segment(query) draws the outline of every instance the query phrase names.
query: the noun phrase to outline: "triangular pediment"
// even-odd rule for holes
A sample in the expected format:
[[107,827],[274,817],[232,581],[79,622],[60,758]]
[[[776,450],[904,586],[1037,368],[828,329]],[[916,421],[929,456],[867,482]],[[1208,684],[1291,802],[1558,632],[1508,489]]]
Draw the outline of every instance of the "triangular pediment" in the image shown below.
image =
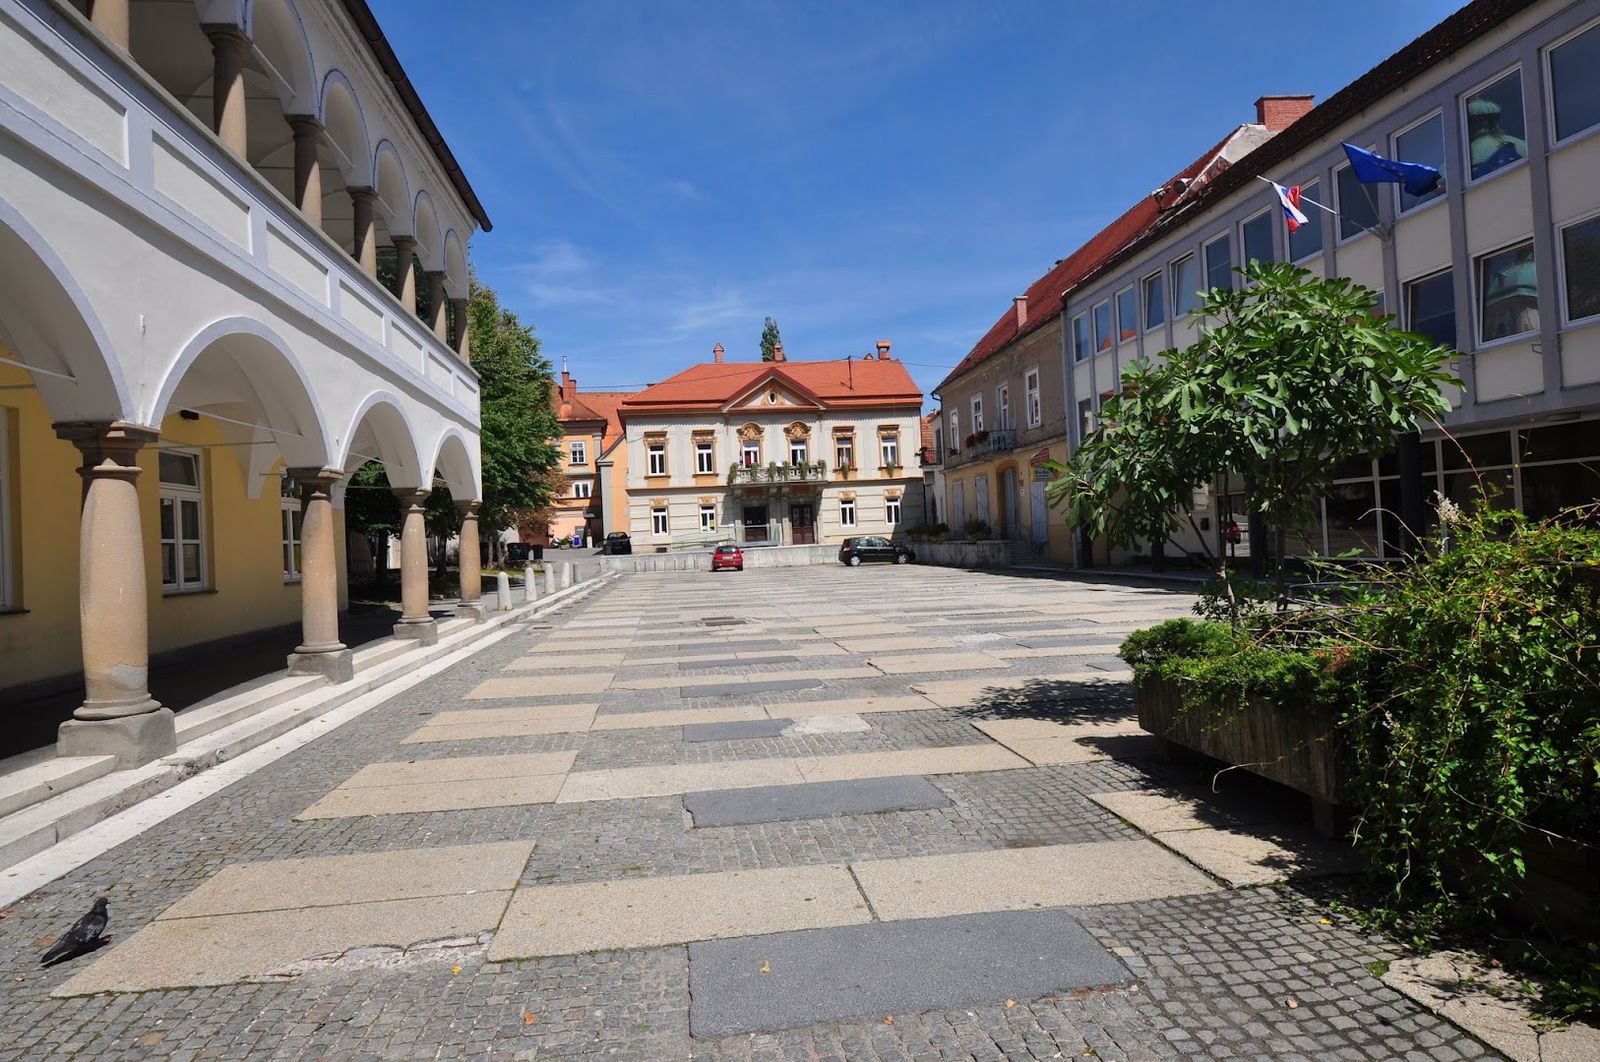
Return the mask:
[[764,410],[818,410],[824,407],[819,398],[778,370],[773,370],[760,376],[750,385],[737,394],[724,407],[725,411],[756,412]]

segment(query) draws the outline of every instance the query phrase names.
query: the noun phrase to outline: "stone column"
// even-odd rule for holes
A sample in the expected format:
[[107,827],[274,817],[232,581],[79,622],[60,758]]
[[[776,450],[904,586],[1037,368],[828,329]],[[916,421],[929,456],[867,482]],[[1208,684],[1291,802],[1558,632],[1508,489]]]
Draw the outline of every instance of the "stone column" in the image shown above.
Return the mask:
[[394,627],[395,637],[417,640],[425,645],[435,644],[439,639],[437,625],[429,613],[428,565],[425,520],[425,509],[429,490],[399,488],[392,491],[399,500],[402,514],[401,549],[401,583],[402,617]]
[[116,756],[119,768],[136,767],[176,751],[173,713],[152,699],[148,691],[148,599],[141,514],[137,486],[139,449],[159,438],[156,431],[122,423],[71,423],[54,425],[58,436],[72,442],[81,452],[82,495],[79,569],[80,629],[86,699],[59,729],[57,750],[60,756]]
[[129,19],[129,0],[93,0],[90,16],[91,23],[113,43],[125,52],[129,51],[130,44]]
[[467,311],[469,300],[465,298],[449,299],[456,323],[455,349],[463,360],[470,360],[470,349],[469,332]]
[[377,276],[376,230],[374,220],[374,205],[377,199],[376,191],[370,187],[353,187],[348,189],[352,201],[354,213],[354,242],[351,255],[370,276]]
[[322,125],[316,117],[311,115],[290,115],[285,117],[292,130],[294,153],[294,199],[305,220],[314,227],[321,228],[323,219],[322,210],[322,187],[319,156],[319,148]]
[[417,311],[417,299],[415,262],[416,240],[414,236],[394,235],[392,239],[396,257],[396,283],[394,292],[406,309],[415,317]]
[[353,653],[339,640],[337,569],[335,546],[335,526],[331,496],[332,487],[343,475],[338,469],[318,467],[300,467],[286,470],[300,488],[302,503],[302,644],[290,655],[288,671],[292,674],[320,674],[335,682],[349,681],[354,678]]
[[437,339],[442,343],[447,343],[447,315],[445,311],[445,273],[441,271],[427,271],[425,275],[428,285],[428,298],[429,318],[428,323]]
[[458,614],[480,622],[487,618],[481,599],[481,552],[479,539],[478,516],[479,504],[476,500],[456,503],[462,522],[459,537],[459,558],[458,565],[460,588],[460,601],[456,610]]
[[211,42],[213,51],[213,129],[225,144],[246,161],[248,148],[244,68],[249,54],[250,42],[237,25],[230,24],[209,24],[202,26]]

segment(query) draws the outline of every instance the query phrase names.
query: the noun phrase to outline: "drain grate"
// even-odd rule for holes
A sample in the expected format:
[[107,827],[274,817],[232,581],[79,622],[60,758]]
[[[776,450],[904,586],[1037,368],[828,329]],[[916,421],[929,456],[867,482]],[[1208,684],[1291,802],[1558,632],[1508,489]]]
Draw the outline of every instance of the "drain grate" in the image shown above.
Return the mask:
[[741,618],[733,617],[710,617],[702,620],[702,624],[709,627],[725,627],[737,625],[745,625],[747,621]]

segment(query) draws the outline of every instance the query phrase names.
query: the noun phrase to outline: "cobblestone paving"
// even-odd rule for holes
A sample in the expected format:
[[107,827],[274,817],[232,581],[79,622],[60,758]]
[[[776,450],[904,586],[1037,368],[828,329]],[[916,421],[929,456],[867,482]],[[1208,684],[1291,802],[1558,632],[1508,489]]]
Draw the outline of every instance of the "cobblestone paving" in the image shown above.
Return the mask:
[[[1498,1057],[1381,985],[1364,965],[1391,955],[1384,943],[1325,920],[1315,901],[1289,887],[1244,889],[1079,910],[1084,926],[1134,972],[1133,986],[1043,999],[1022,999],[705,1041],[689,1037],[688,949],[679,946],[498,963],[485,959],[489,936],[357,950],[253,983],[67,998],[49,994],[96,956],[40,971],[36,955],[99,894],[110,897],[113,937],[129,936],[226,866],[244,862],[524,839],[536,841],[523,887],[1133,839],[1142,835],[1087,799],[1087,794],[1204,781],[1190,769],[1141,758],[932,777],[950,808],[694,829],[678,796],[294,822],[294,816],[369,763],[574,750],[576,771],[817,756],[985,744],[973,718],[1111,719],[1132,708],[1126,685],[1091,686],[1055,677],[1096,667],[1121,671],[1113,654],[1120,617],[1185,613],[1188,597],[1164,590],[899,567],[753,570],[737,576],[684,573],[626,576],[581,604],[504,639],[25,898],[0,919],[0,959],[9,976],[0,1005],[0,1059],[611,1059],[833,1060],[1148,1059],[1465,1060]],[[865,730],[684,743],[675,727],[401,744],[439,712],[513,705],[598,703],[600,715],[739,704],[802,714],[808,701],[908,694],[916,681],[991,679],[1030,684],[986,693],[964,708],[862,714]],[[859,618],[888,637],[919,637],[951,648],[926,651],[926,673],[825,681],[823,688],[682,698],[676,688],[467,701],[483,680],[533,672],[501,670],[541,645],[562,645],[548,669],[583,667],[585,652],[622,652],[619,680],[680,675],[685,685],[730,673],[762,682],[919,651],[872,651],[873,635],[834,629]],[[1107,655],[1009,658],[1000,670],[939,672],[942,653],[1103,643]],[[840,644],[857,651],[849,655],[795,656],[806,648]],[[747,622],[706,626],[716,616]],[[587,649],[620,639],[626,648]]]

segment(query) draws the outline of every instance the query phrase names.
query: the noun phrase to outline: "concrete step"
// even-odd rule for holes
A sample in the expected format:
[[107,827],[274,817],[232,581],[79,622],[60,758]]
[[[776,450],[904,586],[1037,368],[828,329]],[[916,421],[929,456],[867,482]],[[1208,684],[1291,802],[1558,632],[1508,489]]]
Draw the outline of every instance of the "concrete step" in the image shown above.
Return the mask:
[[175,785],[188,775],[183,768],[161,762],[133,769],[109,772],[0,819],[0,867],[9,867],[36,854],[126,808]]
[[56,757],[52,747],[25,754],[29,761],[26,765],[18,764],[18,769],[0,777],[0,818],[9,816],[27,807],[104,776],[115,769],[115,756]]
[[264,684],[252,686],[224,698],[185,710],[176,716],[176,733],[179,746],[229,726],[266,708],[270,708],[322,685],[325,680],[319,676],[292,676],[284,675]]

